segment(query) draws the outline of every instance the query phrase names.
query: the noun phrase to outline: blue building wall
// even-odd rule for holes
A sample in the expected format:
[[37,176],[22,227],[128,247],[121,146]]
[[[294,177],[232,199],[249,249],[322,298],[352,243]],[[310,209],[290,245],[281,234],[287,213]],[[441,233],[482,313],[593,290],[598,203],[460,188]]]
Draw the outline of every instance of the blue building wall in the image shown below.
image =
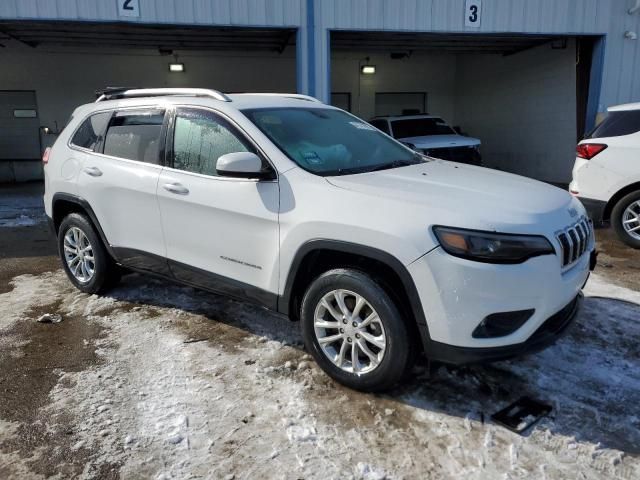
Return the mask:
[[62,20],[186,24],[225,26],[261,26],[298,28],[297,47],[298,90],[328,101],[330,90],[330,30],[360,30],[489,33],[501,32],[531,34],[599,35],[605,37],[600,64],[601,71],[595,71],[596,79],[601,78],[601,88],[591,103],[592,110],[603,111],[610,105],[640,100],[640,40],[625,39],[625,31],[632,31],[640,36],[640,14],[630,15],[626,11],[635,3],[631,0],[482,0],[481,24],[479,28],[464,27],[464,0],[139,0],[140,17],[136,18],[118,16],[117,0],[1,0],[0,5],[0,19]]

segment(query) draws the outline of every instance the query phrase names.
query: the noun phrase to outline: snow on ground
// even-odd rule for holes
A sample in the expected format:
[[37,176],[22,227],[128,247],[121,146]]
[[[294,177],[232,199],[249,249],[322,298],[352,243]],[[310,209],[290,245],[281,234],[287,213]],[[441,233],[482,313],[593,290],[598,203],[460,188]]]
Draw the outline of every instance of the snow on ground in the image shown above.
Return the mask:
[[[89,479],[96,464],[119,464],[121,478],[355,478],[362,479],[403,478],[640,478],[640,293],[608,285],[604,278],[594,275],[588,287],[584,309],[568,335],[555,346],[528,358],[486,366],[458,368],[439,367],[431,371],[417,366],[415,379],[387,395],[369,395],[350,391],[330,381],[302,351],[297,325],[260,309],[212,295],[132,275],[106,297],[89,296],[74,290],[60,271],[36,276],[24,275],[13,280],[13,290],[0,296],[0,332],[25,319],[31,306],[59,305],[64,318],[98,323],[108,331],[97,343],[103,363],[82,372],[62,372],[45,409],[51,431],[64,432],[70,414],[74,420],[74,448],[90,448],[93,454],[82,476]],[[555,410],[529,434],[521,437],[491,423],[488,417],[525,393],[551,403]],[[0,423],[0,437],[10,435],[13,425]],[[0,463],[7,461],[8,452],[0,453]]]
[[0,227],[7,227],[30,226],[45,221],[44,208],[42,197],[29,194],[9,194],[5,192],[0,203]]

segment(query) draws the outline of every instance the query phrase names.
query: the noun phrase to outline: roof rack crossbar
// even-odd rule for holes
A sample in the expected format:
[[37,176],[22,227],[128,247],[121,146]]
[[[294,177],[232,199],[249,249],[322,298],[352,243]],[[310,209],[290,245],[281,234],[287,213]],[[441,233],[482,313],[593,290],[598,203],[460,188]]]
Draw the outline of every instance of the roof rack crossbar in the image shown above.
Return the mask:
[[256,93],[252,92],[250,93],[243,93],[240,95],[250,95],[271,96],[282,97],[307,101],[319,103],[324,103],[316,98],[308,95],[288,93]]
[[133,88],[135,89],[110,87],[100,92],[96,92],[99,94],[96,103],[101,101],[126,98],[135,98],[161,96],[188,96],[207,97],[226,102],[232,101],[228,96],[216,90],[199,88],[151,88],[147,89]]

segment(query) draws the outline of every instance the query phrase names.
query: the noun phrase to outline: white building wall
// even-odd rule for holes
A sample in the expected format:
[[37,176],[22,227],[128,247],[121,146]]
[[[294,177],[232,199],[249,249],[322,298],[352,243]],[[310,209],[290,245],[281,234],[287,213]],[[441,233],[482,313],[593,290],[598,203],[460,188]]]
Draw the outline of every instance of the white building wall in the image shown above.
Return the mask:
[[481,139],[483,161],[487,166],[551,182],[568,183],[571,177],[571,171],[575,157],[576,129],[576,91],[575,46],[571,41],[566,49],[553,50],[548,44],[511,56],[504,57],[495,55],[458,55],[456,75],[455,104],[456,120],[468,134]]
[[[337,92],[351,92],[352,112],[365,119],[369,119],[375,115],[375,92],[427,92],[427,110],[432,113],[441,116],[450,122],[454,122],[455,104],[455,86],[456,56],[447,54],[414,54],[408,59],[392,60],[388,54],[370,55],[366,53],[352,52],[332,55],[332,91]],[[363,63],[362,58],[370,56],[370,63],[376,66],[376,75],[360,75],[359,65]]]
[[[185,73],[168,73],[168,63],[174,60],[172,56],[159,56],[157,51],[131,50],[124,52],[94,49],[85,50],[34,49],[16,47],[0,49],[0,63],[11,68],[4,68],[0,80],[0,90],[36,90],[39,116],[41,125],[54,129],[56,124],[61,129],[76,106],[95,100],[95,90],[111,85],[119,86],[162,87],[209,87],[227,92],[258,91],[291,92],[296,89],[295,53],[292,49],[281,54],[270,53],[232,54],[212,54],[178,51],[180,62],[185,64]],[[52,142],[55,136],[43,137],[43,147]]]

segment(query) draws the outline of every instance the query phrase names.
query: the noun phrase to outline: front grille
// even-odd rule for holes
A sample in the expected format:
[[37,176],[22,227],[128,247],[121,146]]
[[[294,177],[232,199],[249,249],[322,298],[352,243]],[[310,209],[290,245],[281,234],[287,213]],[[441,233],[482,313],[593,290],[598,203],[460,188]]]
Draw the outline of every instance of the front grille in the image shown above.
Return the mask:
[[481,161],[480,156],[476,148],[472,146],[465,146],[463,147],[453,147],[435,148],[425,149],[423,152],[427,155],[435,158],[473,165],[480,165]]
[[556,235],[561,246],[562,256],[562,266],[565,267],[575,263],[586,251],[589,245],[593,232],[590,222],[586,217],[582,217],[579,222],[557,233]]

